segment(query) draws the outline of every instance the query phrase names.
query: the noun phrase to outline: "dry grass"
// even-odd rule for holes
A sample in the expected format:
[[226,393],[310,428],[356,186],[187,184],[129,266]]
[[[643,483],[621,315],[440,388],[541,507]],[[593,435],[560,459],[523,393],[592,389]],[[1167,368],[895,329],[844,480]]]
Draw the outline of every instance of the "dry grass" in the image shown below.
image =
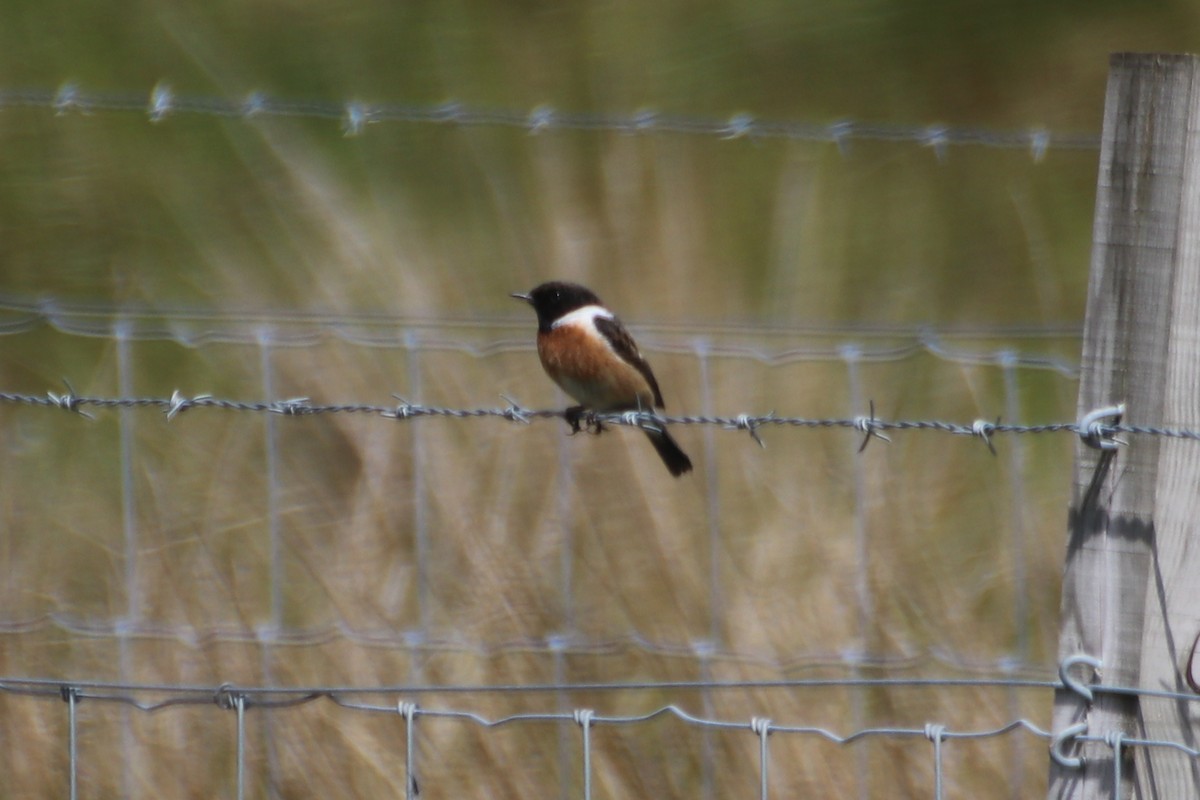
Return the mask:
[[[985,663],[1010,655],[1016,647],[1008,447],[1024,447],[1028,504],[1024,517],[1033,663],[1048,664],[1053,645],[1062,494],[1070,442],[1001,441],[999,459],[974,442],[913,433],[855,456],[855,434],[770,428],[762,451],[744,434],[712,432],[715,481],[710,481],[704,430],[678,431],[701,469],[686,480],[672,481],[641,438],[627,431],[566,440],[559,424],[516,426],[493,420],[392,423],[364,416],[274,418],[280,455],[278,518],[283,544],[284,626],[291,628],[343,625],[397,636],[429,619],[429,639],[465,643],[422,653],[345,642],[275,647],[167,638],[135,641],[124,650],[113,637],[79,638],[52,628],[3,638],[0,673],[147,682],[361,685],[699,679],[705,668],[686,648],[708,638],[715,610],[720,654],[706,666],[712,677],[735,681],[846,673],[828,660],[863,644],[882,657],[943,648]],[[188,631],[253,630],[271,620],[264,418],[199,409],[170,422],[146,411],[133,414],[140,616],[157,625]],[[4,423],[27,443],[3,468],[7,492],[4,606],[10,619],[60,613],[111,621],[124,615],[126,602],[116,412],[91,423],[47,411],[5,409]],[[957,730],[999,726],[1018,713],[1044,722],[1049,698],[978,690],[869,692],[746,690],[712,695],[671,691],[553,696],[459,695],[419,698],[424,706],[466,709],[489,716],[587,705],[604,714],[636,714],[669,702],[716,718],[824,726],[845,733],[858,724],[917,726],[938,720]],[[380,386],[432,403],[469,407],[504,392],[535,406],[555,401],[530,352],[475,356],[422,352],[419,395],[408,391],[404,353],[331,344],[273,353],[279,396],[308,395],[318,401],[387,400]],[[201,796],[225,792],[231,775],[232,717],[215,709],[167,710],[149,717],[85,703],[81,709],[81,778],[92,793],[119,794],[130,781],[150,792]],[[268,727],[282,794],[395,794],[403,791],[402,721],[317,705],[250,716],[249,768],[253,786],[266,779]],[[577,741],[573,726],[529,725],[486,731],[461,722],[420,722],[421,779],[426,796],[542,797],[577,779],[577,750],[569,748],[569,777],[559,775],[559,740]],[[643,725],[595,729],[597,787],[605,796],[695,796],[709,746],[719,796],[754,786],[757,750],[750,733],[710,735],[666,719]],[[742,359],[715,359],[708,366],[714,408],[848,414],[843,366],[813,362],[773,368]],[[971,420],[1000,403],[994,385],[973,399],[969,385],[996,383],[988,368],[961,368],[922,357],[862,370],[873,397],[911,396],[885,412]],[[42,793],[62,783],[63,707],[3,696],[1,713],[42,768],[7,771],[6,794]],[[773,789],[785,793],[855,791],[855,752],[807,737],[772,737]],[[872,790],[921,794],[931,781],[927,742],[877,739],[856,746],[870,757]],[[948,745],[948,785],[974,795],[1010,778],[1014,744]],[[179,373],[222,371],[232,395],[259,397],[252,349],[176,350]],[[872,627],[858,631],[854,475],[856,459],[866,479]],[[696,358],[659,354],[653,359],[678,408],[693,411],[700,392]],[[415,472],[420,471],[428,547],[429,606],[419,609],[414,522]],[[607,652],[556,657],[536,642],[564,632],[585,643],[626,642]],[[709,508],[717,513],[720,607],[710,607]],[[1020,757],[1030,785],[1040,782],[1042,747],[1026,743]],[[645,651],[631,637],[682,647],[679,656]],[[563,594],[561,564],[568,541],[572,557],[571,596]],[[166,391],[151,375],[139,375],[139,392]],[[929,663],[917,674],[947,674]]]
[[[836,657],[864,647],[883,659],[941,650],[990,664],[1026,645],[1030,665],[1052,665],[1071,441],[1065,438],[1001,439],[997,458],[975,441],[902,433],[857,455],[854,433],[770,428],[765,451],[743,434],[690,427],[677,432],[699,470],[675,482],[633,431],[567,439],[562,425],[426,419],[401,423],[348,415],[275,419],[194,409],[169,423],[148,410],[127,413],[133,460],[122,463],[120,412],[101,412],[95,423],[40,409],[0,407],[0,620],[42,619],[50,613],[111,624],[130,613],[129,570],[137,575],[134,615],[147,624],[198,634],[120,640],[43,625],[0,635],[0,675],[198,684],[360,685],[769,679],[848,674]],[[953,150],[945,164],[917,145],[855,143],[848,157],[827,146],[660,136],[379,125],[350,140],[326,122],[174,118],[153,127],[135,116],[6,110],[2,117],[3,291],[29,295],[226,309],[294,309],[522,321],[420,334],[483,343],[532,335],[532,320],[505,295],[554,276],[590,283],[631,322],[649,348],[672,412],[755,412],[838,417],[854,414],[845,364],[811,359],[773,366],[748,358],[695,357],[696,336],[637,323],[814,322],[1005,323],[1078,320],[1083,304],[1095,154]],[[68,50],[96,54],[80,74],[50,58],[31,69],[29,48],[59,16],[24,11],[0,32],[14,80],[50,86],[67,77],[111,88],[168,78],[181,90],[381,98],[612,110],[650,106],[687,112],[980,123],[1095,129],[1105,51],[1123,29],[1118,12],[1069,37],[1072,69],[1057,69],[1052,21],[992,20],[986,41],[917,24],[922,9],[804,21],[759,3],[718,5],[683,29],[667,9],[641,18],[606,3],[540,13],[441,5],[390,12],[249,5],[225,18],[147,4],[136,33],[69,15]],[[602,714],[639,714],[667,703],[723,719],[823,726],[845,734],[858,725],[996,727],[1020,715],[1046,723],[1049,697],[987,690],[750,690],[421,696],[422,704],[494,715],[588,707]],[[560,403],[529,351],[476,356],[448,349],[361,346],[333,339],[268,352],[273,396],[388,403],[393,393],[427,404],[474,407],[511,396],[532,407]],[[107,703],[80,706],[80,777],[84,796],[230,796],[234,718],[213,706],[137,714]],[[249,715],[248,772],[254,797],[272,776],[279,796],[396,796],[404,792],[402,720],[319,704]],[[436,719],[419,721],[422,796],[526,798],[578,792],[578,731],[573,725],[531,724],[492,729]],[[705,733],[669,718],[593,729],[598,797],[697,797],[707,767],[719,797],[749,794],[757,784],[757,741],[749,731]],[[932,748],[924,739],[876,738],[845,748],[803,735],[771,737],[773,794],[930,796]],[[993,418],[1005,410],[1002,373],[922,356],[858,366],[862,392],[884,417]],[[131,343],[133,392],[263,396],[262,351],[253,345]],[[80,393],[118,394],[118,344],[41,329],[0,338],[0,390],[41,392],[67,376]],[[0,693],[0,796],[40,798],[65,787],[65,711],[60,704]],[[946,746],[947,791],[954,796],[1036,795],[1045,780],[1045,743],[1018,736]],[[334,640],[268,647],[201,634],[268,626],[272,614],[271,525],[281,534],[281,624],[290,631],[334,625],[398,636],[427,624],[425,650]],[[1051,372],[1020,372],[1021,419],[1064,419],[1072,413],[1075,384]],[[838,344],[846,337],[706,332],[708,342],[772,350]],[[859,623],[855,475],[863,479],[870,605],[866,630]],[[122,471],[131,468],[137,557],[126,561]],[[975,342],[977,348],[1040,348],[1073,358],[1074,342]],[[1163,14],[1137,28],[1140,43],[1189,27]],[[272,517],[267,463],[269,429],[280,457]],[[908,671],[866,670],[869,675],[948,674],[950,667],[928,660]],[[562,634],[588,645],[555,655],[539,642]],[[1024,605],[1016,598],[1013,546],[1022,537]],[[427,573],[417,571],[417,519],[428,537]],[[690,649],[716,632],[716,656],[704,663]],[[262,55],[248,30],[280,32]],[[1020,488],[1008,470],[1011,447],[1022,448]]]

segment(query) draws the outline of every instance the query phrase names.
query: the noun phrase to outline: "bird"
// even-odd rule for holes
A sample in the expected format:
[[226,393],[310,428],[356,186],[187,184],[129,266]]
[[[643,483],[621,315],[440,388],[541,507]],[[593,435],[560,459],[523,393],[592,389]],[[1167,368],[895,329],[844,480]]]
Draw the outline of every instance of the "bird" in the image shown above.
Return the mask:
[[[580,404],[566,410],[566,418],[576,432],[580,429],[579,420],[585,411],[601,413],[663,409],[664,404],[658,382],[631,335],[612,311],[607,308],[593,291],[579,284],[560,281],[550,281],[537,286],[526,293],[512,293],[511,297],[527,302],[538,316],[537,349],[544,371],[564,392]],[[642,427],[671,474],[678,477],[692,470],[692,461],[660,423]],[[596,422],[595,429],[598,434],[604,428]]]

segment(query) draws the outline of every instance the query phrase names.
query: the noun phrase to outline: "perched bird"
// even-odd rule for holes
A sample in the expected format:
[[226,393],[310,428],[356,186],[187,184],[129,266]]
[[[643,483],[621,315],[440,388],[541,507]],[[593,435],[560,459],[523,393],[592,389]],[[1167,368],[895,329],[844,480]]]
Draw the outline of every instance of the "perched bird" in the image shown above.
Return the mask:
[[[554,281],[541,284],[527,293],[512,293],[512,297],[528,302],[536,312],[538,320],[537,348],[543,368],[552,380],[581,405],[567,409],[567,420],[579,431],[579,417],[586,411],[605,413],[663,408],[664,404],[656,378],[625,327],[592,291],[578,284]],[[692,462],[662,425],[642,427],[672,475],[679,476],[692,470]]]

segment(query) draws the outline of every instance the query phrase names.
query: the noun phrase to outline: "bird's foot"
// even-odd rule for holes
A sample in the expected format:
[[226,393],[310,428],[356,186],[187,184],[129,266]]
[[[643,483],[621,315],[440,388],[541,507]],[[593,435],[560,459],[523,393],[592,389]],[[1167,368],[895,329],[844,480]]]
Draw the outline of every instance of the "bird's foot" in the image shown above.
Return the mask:
[[564,416],[571,429],[571,435],[575,435],[581,431],[597,435],[606,430],[601,421],[596,417],[595,413],[581,406],[573,406],[565,410]]

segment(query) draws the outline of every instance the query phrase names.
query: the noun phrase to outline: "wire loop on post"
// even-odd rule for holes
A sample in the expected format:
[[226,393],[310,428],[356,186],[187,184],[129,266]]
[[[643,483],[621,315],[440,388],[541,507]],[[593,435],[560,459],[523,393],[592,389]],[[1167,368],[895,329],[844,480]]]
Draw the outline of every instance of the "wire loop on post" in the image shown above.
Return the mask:
[[1102,662],[1095,657],[1085,654],[1074,654],[1063,659],[1059,667],[1059,676],[1064,688],[1078,694],[1086,703],[1091,703],[1094,698],[1093,690],[1087,685],[1080,682],[1071,675],[1071,668],[1080,664],[1092,667],[1094,671],[1098,672],[1102,666]]
[[1072,725],[1055,734],[1050,745],[1050,755],[1052,760],[1061,767],[1068,769],[1078,769],[1083,767],[1085,760],[1081,757],[1065,755],[1064,748],[1067,743],[1075,741],[1079,735],[1087,731],[1087,724],[1082,722]]
[[[1074,693],[1086,704],[1090,705],[1094,699],[1094,693],[1092,688],[1076,679],[1071,673],[1072,668],[1078,665],[1090,666],[1096,675],[1102,666],[1101,660],[1093,656],[1085,654],[1073,654],[1063,659],[1059,666],[1059,677],[1064,689]],[[1050,754],[1053,761],[1061,767],[1069,769],[1079,769],[1084,765],[1084,758],[1076,756],[1067,756],[1064,751],[1065,745],[1086,731],[1088,726],[1085,721],[1070,726],[1054,735],[1050,747]]]
[[1123,417],[1125,410],[1124,402],[1117,405],[1095,409],[1083,416],[1079,421],[1077,427],[1077,432],[1084,444],[1091,448],[1106,451],[1116,450],[1123,442],[1115,438],[1115,426],[1119,425]]

